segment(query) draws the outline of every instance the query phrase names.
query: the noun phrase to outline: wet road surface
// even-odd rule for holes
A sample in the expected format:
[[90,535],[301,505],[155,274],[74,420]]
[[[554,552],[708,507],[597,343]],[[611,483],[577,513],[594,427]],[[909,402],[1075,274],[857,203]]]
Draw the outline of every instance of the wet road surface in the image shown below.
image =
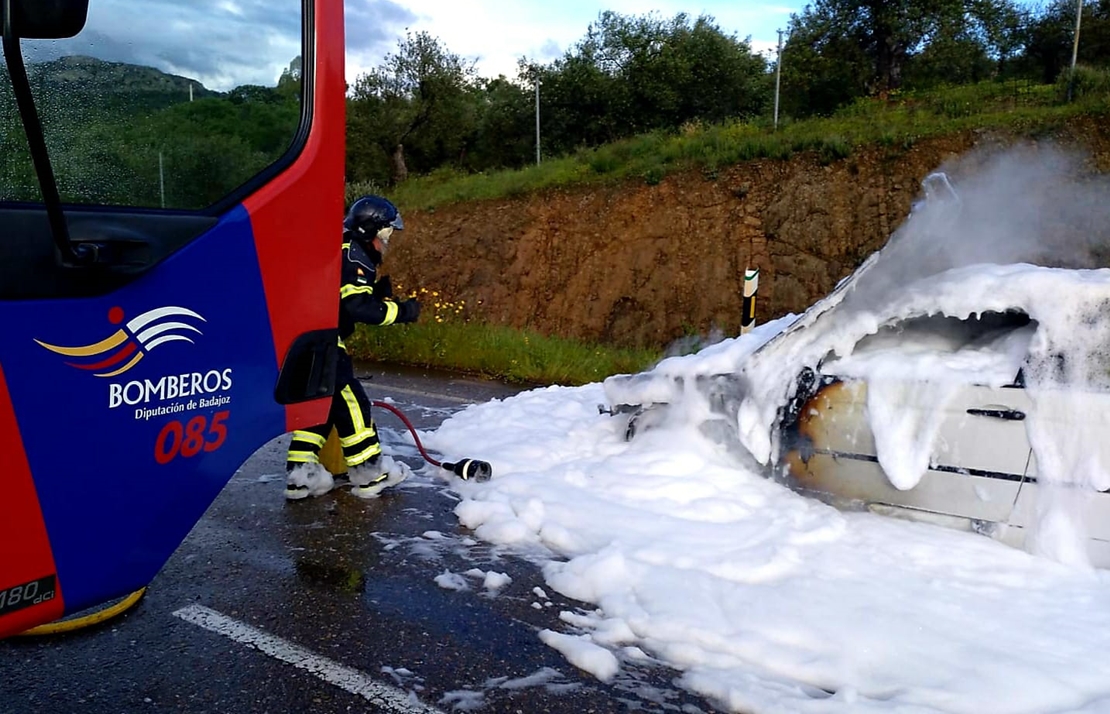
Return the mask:
[[[558,613],[591,608],[546,589],[540,571],[528,553],[497,548],[474,540],[451,511],[457,502],[440,470],[427,469],[415,448],[402,440],[403,424],[386,410],[374,409],[385,451],[414,468],[414,476],[376,500],[362,501],[341,488],[319,498],[289,503],[283,498],[286,436],[268,443],[240,469],[132,610],[103,624],[68,634],[0,640],[0,714],[179,712],[287,713],[480,711],[492,713],[711,712],[711,704],[674,686],[678,672],[649,662],[629,665],[608,685],[578,670],[536,636],[543,628],[571,634]],[[468,404],[510,396],[518,390],[492,382],[370,365],[361,369],[370,398],[392,402],[421,430],[429,430]],[[507,574],[512,581],[500,588],[484,587],[484,573]]]

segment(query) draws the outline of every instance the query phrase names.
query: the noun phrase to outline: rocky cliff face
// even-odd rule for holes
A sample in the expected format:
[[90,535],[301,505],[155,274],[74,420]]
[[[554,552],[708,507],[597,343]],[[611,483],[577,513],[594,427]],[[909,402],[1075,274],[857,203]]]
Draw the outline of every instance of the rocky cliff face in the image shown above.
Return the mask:
[[[806,309],[885,242],[910,211],[924,177],[954,159],[1003,148],[1015,138],[969,134],[917,141],[912,148],[875,147],[826,166],[814,155],[800,155],[788,161],[762,160],[734,166],[711,177],[697,171],[669,176],[653,187],[635,180],[621,185],[546,191],[525,197],[454,205],[427,212],[405,211],[406,230],[395,240],[385,268],[407,292],[419,287],[438,291],[447,301],[465,301],[468,317],[568,337],[626,345],[660,347],[685,334],[706,334],[715,328],[730,336],[739,332],[743,278],[746,267],[761,270],[755,313],[758,323]],[[1089,151],[1093,168],[1110,171],[1110,129],[1089,118],[1071,122],[1042,140]]]

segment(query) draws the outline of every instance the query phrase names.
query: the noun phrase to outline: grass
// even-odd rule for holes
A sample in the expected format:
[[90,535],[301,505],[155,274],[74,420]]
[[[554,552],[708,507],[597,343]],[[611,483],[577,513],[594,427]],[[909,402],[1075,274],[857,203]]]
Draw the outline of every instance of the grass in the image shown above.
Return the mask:
[[1110,115],[1110,91],[1085,91],[1073,103],[1062,102],[1061,86],[1010,81],[981,83],[858,101],[830,117],[781,122],[777,131],[767,119],[707,126],[687,125],[678,133],[654,132],[516,170],[469,175],[447,169],[412,179],[390,190],[396,203],[406,209],[427,210],[452,203],[509,197],[546,189],[641,179],[652,186],[671,173],[697,168],[712,180],[723,167],[755,159],[787,159],[801,152],[814,152],[825,164],[841,159],[866,146],[881,146],[891,150],[905,150],[921,139],[979,129],[995,129],[1026,133],[1044,132],[1078,115]]
[[375,327],[360,325],[346,343],[351,354],[356,359],[453,370],[523,385],[559,385],[573,386],[596,382],[614,374],[639,372],[653,365],[663,356],[661,351],[628,349],[547,336],[531,331],[467,321],[461,317],[462,305],[437,300],[435,293],[421,294],[422,314],[418,323]]

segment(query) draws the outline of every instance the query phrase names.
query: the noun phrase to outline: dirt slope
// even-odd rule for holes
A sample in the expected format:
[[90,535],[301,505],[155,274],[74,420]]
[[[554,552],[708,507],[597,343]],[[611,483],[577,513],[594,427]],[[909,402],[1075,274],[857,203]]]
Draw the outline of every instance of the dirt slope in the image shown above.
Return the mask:
[[[825,294],[871,252],[882,246],[919,196],[920,180],[949,160],[977,150],[995,150],[1015,141],[1012,137],[968,133],[916,142],[912,148],[872,148],[826,166],[814,155],[800,155],[788,161],[762,160],[734,166],[710,178],[697,171],[668,177],[654,187],[635,180],[621,185],[546,191],[525,197],[453,205],[426,212],[404,211],[406,229],[393,243],[385,268],[408,293],[421,286],[452,302],[464,301],[469,317],[557,335],[627,345],[660,347],[685,334],[706,334],[715,327],[732,336],[739,328],[742,283],[745,267],[760,269],[757,321],[801,311]],[[1039,140],[1084,148],[1100,171],[1110,170],[1110,127],[1082,118]]]

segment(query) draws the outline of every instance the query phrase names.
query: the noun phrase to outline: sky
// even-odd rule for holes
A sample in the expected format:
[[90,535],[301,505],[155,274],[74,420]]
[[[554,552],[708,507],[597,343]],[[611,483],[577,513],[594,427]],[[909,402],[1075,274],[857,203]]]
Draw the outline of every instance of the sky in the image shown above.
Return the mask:
[[[693,19],[701,15],[713,17],[722,31],[750,41],[753,50],[773,58],[779,30],[787,30],[791,14],[801,12],[808,3],[801,0],[696,0],[656,0],[648,5],[637,0],[534,2],[511,0],[473,0],[453,3],[440,0],[344,0],[346,36],[346,71],[348,82],[381,64],[408,32],[428,32],[450,51],[473,63],[478,76],[492,78],[502,74],[514,80],[519,59],[549,63],[571,49],[604,10],[635,16],[654,14],[667,20],[682,12]],[[292,59],[300,53],[300,2],[296,0],[194,0],[185,4],[172,0],[93,0],[84,32],[74,40],[26,42],[30,61],[51,59],[61,53],[87,54],[106,60],[142,64],[199,80],[206,88],[225,91],[243,84],[273,85]],[[1037,7],[1041,0],[1020,0],[1023,5]]]
[[[599,3],[572,0],[544,3],[491,0],[451,3],[438,0],[344,0],[348,82],[382,63],[409,31],[424,31],[439,39],[447,49],[474,63],[478,76],[515,78],[517,59],[524,57],[546,63],[560,56],[579,40],[604,9],[637,16],[654,11],[667,19],[681,12],[712,15],[723,31],[752,39],[753,48],[763,51],[775,46],[777,28],[785,28],[790,14],[805,4],[786,0],[780,2],[704,0],[696,4],[662,0],[650,6],[628,0]],[[101,59],[153,66],[167,72],[196,79],[209,89],[225,91],[242,84],[272,85],[300,50],[299,0],[196,0],[184,4],[173,0],[93,0],[85,28],[79,37],[65,41],[25,41],[27,56],[32,61],[50,59],[63,53],[91,55]]]
[[[454,53],[474,61],[478,75],[491,78],[502,74],[515,79],[517,62],[522,57],[545,64],[561,56],[586,34],[587,29],[605,9],[636,17],[653,12],[666,19],[683,12],[694,18],[700,15],[713,16],[723,31],[743,39],[750,37],[753,48],[761,52],[772,52],[777,42],[777,29],[786,30],[790,14],[801,10],[806,3],[792,0],[731,2],[724,0],[702,0],[692,3],[675,0],[658,0],[651,4],[630,0],[595,2],[584,0],[544,3],[507,0],[484,0],[462,3],[446,3],[434,0],[345,0],[348,16],[348,77],[352,79],[379,64],[387,52],[393,51],[406,30],[425,31],[438,38]],[[389,18],[379,28],[392,27],[394,32],[374,42],[362,42],[360,28],[364,26],[359,18],[375,16]]]
[[[1104,490],[1110,488],[1109,409],[1084,400],[1110,400],[1105,312],[1110,290],[1110,269],[1098,268],[1091,244],[1110,231],[1110,181],[1079,177],[1078,158],[1042,146],[1000,155],[970,155],[944,167],[887,245],[832,294],[801,315],[789,315],[690,354],[670,357],[643,373],[578,387],[550,386],[467,407],[419,438],[432,451],[489,460],[494,478],[484,483],[450,480],[458,520],[474,538],[533,560],[540,585],[515,583],[495,570],[443,571],[434,581],[451,591],[531,597],[533,608],[550,607],[553,592],[585,603],[559,613],[562,625],[535,634],[581,672],[611,683],[639,666],[661,664],[679,671],[679,685],[732,712],[1110,712],[1110,571],[1091,566],[1088,535],[1110,539]],[[886,443],[877,465],[904,491],[925,483],[927,463],[913,455],[946,448],[923,420],[951,394],[976,383],[1001,394],[1023,368],[1030,413],[1017,427],[1022,448],[1033,448],[1038,470],[1037,515],[1014,548],[984,535],[831,506],[785,487],[761,464],[774,462],[774,417],[765,422],[764,400],[782,407],[799,368],[806,365],[865,381],[874,388],[864,415],[876,442]],[[704,392],[677,384],[724,372],[736,376],[737,416],[714,431]],[[600,404],[668,402],[669,410],[625,440],[626,418],[598,412]],[[1025,327],[970,331],[979,312],[1021,310],[1033,320]],[[1082,513],[1052,494],[1071,494],[1103,509],[1098,522],[1084,524]],[[458,711],[481,708],[481,692],[457,692],[440,702]],[[909,410],[899,384],[925,385],[930,396]],[[958,458],[1003,458],[981,438]],[[415,455],[411,437],[392,434],[386,452]],[[893,323],[898,339],[876,339]]]

